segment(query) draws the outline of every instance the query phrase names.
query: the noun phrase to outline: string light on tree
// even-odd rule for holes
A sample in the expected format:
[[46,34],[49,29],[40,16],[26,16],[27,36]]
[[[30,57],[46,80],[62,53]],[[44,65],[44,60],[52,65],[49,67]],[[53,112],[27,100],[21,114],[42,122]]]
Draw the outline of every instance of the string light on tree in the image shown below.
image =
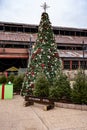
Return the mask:
[[[25,83],[23,87],[23,91],[24,95],[32,95],[33,92],[30,90],[33,90],[34,84],[38,75],[38,73],[43,72],[47,79],[52,85],[53,81],[53,80],[55,76],[58,69],[60,69],[60,64],[59,57],[57,53],[58,53],[57,50],[57,46],[56,46],[53,32],[50,20],[49,21],[49,17],[47,13],[46,14],[46,9],[50,6],[47,6],[46,1],[42,6],[44,10],[44,11],[41,16],[40,24],[39,24],[37,37],[36,44],[32,52],[32,56],[30,60],[30,63],[28,69],[28,73],[26,78]],[[24,91],[26,90],[26,87],[29,91],[28,92]],[[28,83],[27,87],[26,86],[26,82]]]

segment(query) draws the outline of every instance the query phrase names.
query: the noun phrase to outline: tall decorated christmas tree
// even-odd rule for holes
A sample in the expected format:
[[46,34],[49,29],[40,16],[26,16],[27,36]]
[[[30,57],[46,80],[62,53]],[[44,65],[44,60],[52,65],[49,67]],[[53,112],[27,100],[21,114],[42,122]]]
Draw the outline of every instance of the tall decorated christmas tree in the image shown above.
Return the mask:
[[[35,81],[37,76],[39,72],[43,72],[47,78],[50,83],[52,84],[54,78],[58,69],[60,69],[60,62],[58,54],[57,46],[55,42],[54,36],[51,24],[49,18],[49,17],[45,10],[44,11],[41,16],[41,20],[38,28],[38,33],[37,37],[36,44],[33,50],[28,68],[27,67],[27,72],[25,76],[23,84],[22,91],[25,95],[31,94],[32,93],[32,89],[34,86]],[[46,9],[45,7],[44,9]]]

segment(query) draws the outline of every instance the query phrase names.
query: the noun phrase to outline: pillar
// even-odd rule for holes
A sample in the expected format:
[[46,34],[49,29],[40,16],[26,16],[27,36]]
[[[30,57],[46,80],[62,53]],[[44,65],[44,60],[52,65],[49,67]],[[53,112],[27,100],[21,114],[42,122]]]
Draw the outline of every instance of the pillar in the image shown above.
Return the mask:
[[64,60],[62,58],[62,69],[64,69]]
[[70,60],[70,70],[72,70],[72,60]]
[[81,68],[80,63],[80,61],[78,61],[78,68],[80,69]]

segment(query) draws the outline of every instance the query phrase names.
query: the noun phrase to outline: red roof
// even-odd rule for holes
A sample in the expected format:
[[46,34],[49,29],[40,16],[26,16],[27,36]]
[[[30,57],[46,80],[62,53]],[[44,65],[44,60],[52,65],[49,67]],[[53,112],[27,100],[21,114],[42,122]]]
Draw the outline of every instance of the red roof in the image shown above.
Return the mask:
[[[59,56],[59,57],[63,58],[61,57],[68,58],[66,57],[74,58],[78,58],[76,57],[81,58],[83,58],[83,51],[82,51],[72,50],[58,50]],[[87,58],[87,51],[84,51],[85,52],[84,55],[85,58]]]
[[[13,41],[29,41],[30,39],[30,35],[32,34],[25,33],[21,33],[15,32],[17,33],[13,32],[0,32],[0,40]],[[33,34],[32,41],[36,41],[37,35],[38,34]]]
[[84,39],[84,43],[87,44],[87,37],[83,37],[77,36],[79,37],[75,36],[66,36],[56,35],[55,38],[56,42],[59,43],[64,43],[77,44],[82,44],[82,43]]
[[[13,41],[24,41],[22,42],[28,41],[26,42],[30,41],[30,36],[31,34],[27,33],[15,32],[17,33],[13,32],[0,32],[0,40]],[[76,44],[82,44],[82,43],[84,39],[84,43],[87,44],[87,37],[83,37],[77,36],[79,37],[75,36],[69,36],[55,35],[56,44],[57,43],[61,43]],[[32,40],[34,42],[35,42],[37,38],[37,34],[33,33],[35,34],[32,34]]]

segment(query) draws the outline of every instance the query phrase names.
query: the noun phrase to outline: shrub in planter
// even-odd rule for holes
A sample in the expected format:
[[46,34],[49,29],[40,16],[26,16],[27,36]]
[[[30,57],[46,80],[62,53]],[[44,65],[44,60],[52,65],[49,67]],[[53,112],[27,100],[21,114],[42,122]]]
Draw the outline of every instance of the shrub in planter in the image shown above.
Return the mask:
[[36,79],[34,86],[35,86],[33,91],[33,95],[39,97],[48,97],[49,95],[49,89],[50,85],[49,82],[46,77],[43,73],[39,73]]
[[75,83],[73,84],[72,95],[71,93],[73,103],[82,104],[87,104],[87,76],[83,74],[85,73],[82,72],[82,70],[79,70],[76,77],[75,78]]
[[21,76],[17,76],[14,78],[13,85],[13,91],[17,93],[20,93],[21,87],[22,89],[22,85],[23,79],[24,77],[20,75]]
[[15,77],[14,74],[10,74],[12,75],[9,75],[7,79],[7,84],[10,80],[11,83],[13,83]]
[[66,75],[61,72],[58,72],[57,75],[54,80],[53,85],[50,89],[50,93],[49,91],[50,98],[52,98],[58,100],[64,99],[65,100],[70,100],[71,94],[70,82],[69,81]]
[[7,79],[5,75],[1,75],[3,76],[0,76],[0,84],[6,83],[7,81]]

